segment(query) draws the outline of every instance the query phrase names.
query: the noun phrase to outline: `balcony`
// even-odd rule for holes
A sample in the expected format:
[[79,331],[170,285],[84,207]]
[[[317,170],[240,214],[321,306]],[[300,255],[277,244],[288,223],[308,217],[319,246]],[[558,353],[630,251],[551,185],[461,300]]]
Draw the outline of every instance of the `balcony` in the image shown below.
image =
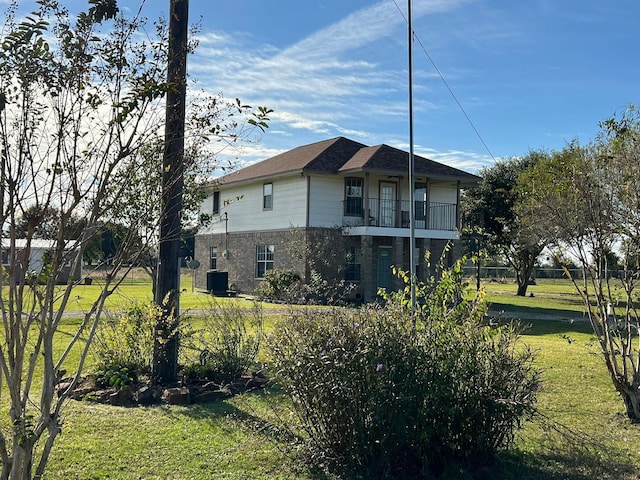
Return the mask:
[[[365,199],[352,197],[347,199],[343,203],[343,226],[350,227],[366,227],[409,228],[409,213],[410,201],[393,201],[373,198]],[[457,204],[415,201],[415,221],[414,228],[424,230],[454,231],[458,230],[457,213]]]

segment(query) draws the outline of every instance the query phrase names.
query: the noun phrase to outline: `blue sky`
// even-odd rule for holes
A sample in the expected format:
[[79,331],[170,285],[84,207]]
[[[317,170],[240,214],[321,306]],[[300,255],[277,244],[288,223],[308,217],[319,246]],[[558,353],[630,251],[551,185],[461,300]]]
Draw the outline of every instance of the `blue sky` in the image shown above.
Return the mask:
[[[413,0],[414,29],[421,44],[414,44],[415,153],[472,172],[496,159],[526,154],[530,149],[559,149],[574,138],[586,143],[596,135],[599,122],[639,100],[640,59],[637,51],[640,44],[640,3],[636,0],[540,0],[518,1],[496,0]],[[264,105],[274,109],[271,126],[258,144],[245,147],[239,159],[252,162],[295,147],[341,135],[371,145],[384,143],[408,150],[407,53],[406,0],[271,0],[190,0],[190,21],[201,22],[200,47],[189,63],[190,74],[204,88],[253,105]],[[427,50],[491,152],[491,157],[421,47]],[[169,0],[147,0],[144,11],[150,20],[168,13]],[[122,5],[138,4],[133,0],[125,0]]]

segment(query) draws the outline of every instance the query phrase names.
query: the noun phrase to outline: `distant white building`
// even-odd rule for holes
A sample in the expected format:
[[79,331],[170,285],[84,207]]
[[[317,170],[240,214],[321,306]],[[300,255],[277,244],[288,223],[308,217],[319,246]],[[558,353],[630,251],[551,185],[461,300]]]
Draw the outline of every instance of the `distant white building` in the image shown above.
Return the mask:
[[[23,276],[31,272],[40,275],[47,262],[47,255],[55,248],[56,244],[55,240],[36,239],[32,239],[29,247],[28,256],[27,253],[28,243],[26,239],[15,239],[15,254],[14,259],[19,263],[14,270],[16,276]],[[82,276],[82,268],[78,269],[73,276],[71,275],[72,263],[75,256],[75,251],[71,250],[67,253],[58,283],[66,283],[71,279],[78,282]],[[7,269],[11,268],[12,260],[10,239],[6,238],[2,238],[2,266]]]

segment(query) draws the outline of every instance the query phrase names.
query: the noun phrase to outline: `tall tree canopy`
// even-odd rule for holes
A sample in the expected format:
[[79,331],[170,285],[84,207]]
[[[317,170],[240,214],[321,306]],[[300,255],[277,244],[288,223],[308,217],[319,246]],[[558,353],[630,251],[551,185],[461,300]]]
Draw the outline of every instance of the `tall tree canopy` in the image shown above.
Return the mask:
[[547,243],[547,238],[531,227],[531,223],[525,218],[529,215],[526,210],[517,208],[523,199],[518,183],[519,178],[542,159],[547,158],[548,154],[542,151],[531,151],[525,156],[499,161],[495,165],[483,168],[479,173],[482,179],[478,188],[469,190],[465,194],[463,207],[467,216],[478,219],[486,239],[486,247],[490,254],[503,256],[516,273],[518,287],[517,294],[524,297],[537,259]]

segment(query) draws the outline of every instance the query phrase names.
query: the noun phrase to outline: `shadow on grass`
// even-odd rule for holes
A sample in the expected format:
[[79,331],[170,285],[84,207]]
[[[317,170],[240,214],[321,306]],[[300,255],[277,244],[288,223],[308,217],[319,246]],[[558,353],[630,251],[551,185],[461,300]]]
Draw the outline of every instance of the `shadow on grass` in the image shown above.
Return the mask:
[[[413,477],[413,480],[589,480],[593,479],[608,480],[637,480],[640,472],[626,455],[587,434],[573,431],[550,421],[538,419],[540,431],[537,444],[527,450],[515,449],[500,453],[495,462],[489,466],[471,470],[454,465],[448,466],[438,476],[428,475]],[[314,480],[365,479],[357,476],[340,477],[316,468],[304,461],[296,447],[300,445],[300,439],[290,429],[281,427],[281,420],[267,420],[268,415],[258,412],[251,405],[257,403],[268,412],[275,411],[285,400],[282,392],[274,388],[268,393],[261,391],[246,393],[246,403],[241,401],[239,407],[228,401],[220,401],[199,405],[193,405],[183,410],[166,409],[165,414],[175,418],[183,416],[204,422],[222,418],[231,418],[261,437],[264,441],[271,442],[286,458],[291,460],[290,466],[300,473],[303,478]],[[392,480],[409,479],[405,475],[397,476],[387,474],[379,479]],[[272,400],[265,400],[262,396],[273,396]]]
[[336,477],[300,460],[298,447],[301,443],[301,439],[288,427],[286,422],[279,417],[278,408],[286,402],[284,394],[278,386],[272,386],[264,390],[256,390],[238,395],[234,397],[234,403],[226,401],[214,401],[207,403],[192,405],[179,411],[163,406],[164,414],[174,418],[186,417],[201,422],[210,422],[223,418],[235,420],[243,428],[250,429],[254,435],[258,435],[265,441],[270,443],[291,461],[289,467],[302,474],[305,479],[316,480],[336,480]]
[[543,419],[539,426],[543,433],[533,452],[511,451],[501,455],[499,465],[493,473],[496,480],[589,480],[593,479],[606,480],[637,480],[640,473],[630,457],[615,447],[588,434],[574,431],[563,426]]
[[522,315],[528,318],[540,318],[544,319],[552,317],[553,319],[564,320],[581,320],[587,317],[580,313],[574,310],[561,309],[544,307],[527,306],[508,304],[510,303],[490,302],[490,311],[494,314],[499,314],[503,311],[505,316],[513,316]]
[[[510,311],[492,318],[492,324],[506,325],[512,322],[516,322],[523,326],[522,335],[527,336],[533,336],[551,334],[563,334],[569,332],[591,334],[592,330],[591,326],[586,318],[572,319],[565,317],[558,317],[550,319],[548,315],[536,315],[530,307],[520,316],[518,312]],[[492,308],[492,313],[496,313]]]

